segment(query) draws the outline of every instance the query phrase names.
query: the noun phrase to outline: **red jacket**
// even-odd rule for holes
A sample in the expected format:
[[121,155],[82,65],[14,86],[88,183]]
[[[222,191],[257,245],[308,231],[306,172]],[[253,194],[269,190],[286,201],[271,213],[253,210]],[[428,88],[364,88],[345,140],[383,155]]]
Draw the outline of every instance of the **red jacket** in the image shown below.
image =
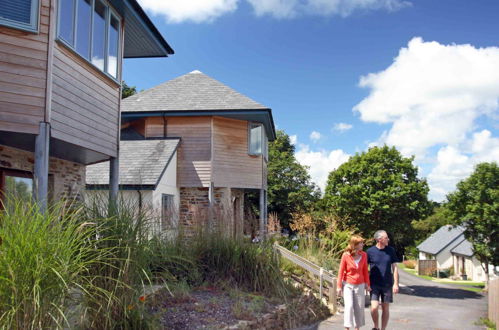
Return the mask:
[[363,251],[360,251],[361,259],[357,267],[353,257],[347,252],[343,253],[341,260],[338,274],[337,287],[341,289],[344,281],[351,284],[360,284],[365,283],[370,287],[369,273],[368,275],[367,253]]

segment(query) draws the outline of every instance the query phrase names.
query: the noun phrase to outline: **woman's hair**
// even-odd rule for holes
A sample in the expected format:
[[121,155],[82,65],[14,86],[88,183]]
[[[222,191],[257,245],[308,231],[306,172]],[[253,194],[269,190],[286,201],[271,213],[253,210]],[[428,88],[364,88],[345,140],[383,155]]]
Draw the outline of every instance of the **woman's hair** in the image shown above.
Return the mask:
[[344,250],[350,254],[353,254],[356,245],[362,242],[364,242],[364,240],[361,236],[357,235],[352,235],[350,239],[347,248]]

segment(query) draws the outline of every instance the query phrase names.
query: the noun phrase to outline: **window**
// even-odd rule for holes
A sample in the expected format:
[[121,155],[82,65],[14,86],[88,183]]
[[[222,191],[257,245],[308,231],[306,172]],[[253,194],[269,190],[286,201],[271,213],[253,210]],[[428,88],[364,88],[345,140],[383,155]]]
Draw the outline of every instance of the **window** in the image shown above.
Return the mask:
[[174,199],[174,195],[166,194],[162,194],[162,202],[161,206],[162,212],[162,222],[161,220],[163,230],[167,229],[171,229],[171,227],[174,223],[175,218]]
[[105,0],[60,0],[58,34],[58,38],[97,68],[114,78],[118,78],[118,74],[120,30],[120,18],[114,12]]
[[33,32],[38,32],[39,3],[39,0],[0,0],[0,24],[3,25]]
[[32,197],[33,182],[32,175],[26,172],[0,169],[0,196],[1,198],[0,209],[4,207],[8,207],[8,201],[13,199],[16,200],[22,200],[29,201]]
[[267,139],[266,135],[265,130],[262,124],[256,123],[249,123],[249,144],[248,149],[249,149],[248,153],[251,155],[263,155],[267,160],[268,150]]

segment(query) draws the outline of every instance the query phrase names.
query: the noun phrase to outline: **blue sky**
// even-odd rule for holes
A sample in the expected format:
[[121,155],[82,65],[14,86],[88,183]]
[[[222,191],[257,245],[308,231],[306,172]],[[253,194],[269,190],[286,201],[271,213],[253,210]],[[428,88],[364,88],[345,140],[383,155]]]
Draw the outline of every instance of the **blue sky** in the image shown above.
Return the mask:
[[329,172],[348,159],[349,155],[383,143],[396,146],[406,156],[415,155],[415,162],[420,168],[420,176],[428,179],[431,188],[430,197],[439,201],[455,188],[456,183],[470,174],[475,164],[482,161],[499,161],[499,18],[499,2],[495,0],[413,0],[192,0],[188,1],[138,0],[177,54],[165,59],[125,59],[124,79],[130,85],[146,89],[194,70],[199,70],[272,109],[277,127],[286,131],[295,140],[298,160],[309,167],[313,180],[323,188]]

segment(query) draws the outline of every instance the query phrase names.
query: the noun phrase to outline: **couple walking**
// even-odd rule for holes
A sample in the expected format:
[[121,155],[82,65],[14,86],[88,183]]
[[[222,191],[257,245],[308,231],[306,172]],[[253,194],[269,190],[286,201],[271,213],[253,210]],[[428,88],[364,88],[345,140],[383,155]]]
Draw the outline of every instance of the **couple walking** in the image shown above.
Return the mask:
[[[353,328],[358,329],[365,324],[364,308],[365,304],[365,290],[370,291],[371,313],[374,325],[373,330],[386,329],[389,317],[389,303],[393,303],[393,293],[398,293],[398,271],[396,266],[397,258],[394,249],[388,245],[389,239],[387,234],[384,230],[379,230],[373,235],[377,245],[368,248],[367,253],[363,251],[364,241],[362,237],[355,235],[350,238],[349,244],[342,256],[338,276],[338,295],[343,294],[344,300],[344,325],[346,329]],[[382,314],[381,327],[379,329],[379,319],[378,308],[381,303]]]

